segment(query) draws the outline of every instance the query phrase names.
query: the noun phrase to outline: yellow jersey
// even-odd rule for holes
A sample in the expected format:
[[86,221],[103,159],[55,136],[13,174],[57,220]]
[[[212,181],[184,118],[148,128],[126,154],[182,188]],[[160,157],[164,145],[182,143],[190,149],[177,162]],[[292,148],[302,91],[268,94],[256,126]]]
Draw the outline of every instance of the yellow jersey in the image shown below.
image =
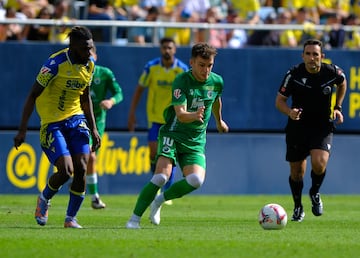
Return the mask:
[[247,20],[251,17],[248,16],[251,16],[259,12],[261,6],[259,0],[240,0],[242,1],[235,0],[231,0],[230,2],[230,6],[234,8],[237,12],[240,18]]
[[146,107],[148,123],[149,128],[153,122],[163,124],[165,123],[163,112],[166,108],[171,103],[172,97],[172,84],[176,76],[181,73],[188,70],[188,66],[179,59],[175,58],[173,65],[169,68],[164,67],[161,62],[161,58],[157,58],[150,61],[146,64],[138,82],[140,86],[148,88],[148,93]]
[[36,78],[37,82],[44,87],[44,90],[36,100],[36,108],[41,120],[41,125],[64,120],[74,115],[83,114],[83,111],[80,104],[80,97],[83,93],[86,87],[90,86],[95,65],[91,59],[86,65],[80,64],[73,64],[69,55],[69,49],[67,48],[52,54],[41,68]]

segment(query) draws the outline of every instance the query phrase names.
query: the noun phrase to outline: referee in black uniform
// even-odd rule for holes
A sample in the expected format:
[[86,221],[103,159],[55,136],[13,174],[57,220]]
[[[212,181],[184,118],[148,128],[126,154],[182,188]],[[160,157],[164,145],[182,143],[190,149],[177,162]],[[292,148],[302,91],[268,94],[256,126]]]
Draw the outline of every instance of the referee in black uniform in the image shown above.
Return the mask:
[[[321,185],[326,174],[326,169],[330,154],[335,123],[339,124],[343,123],[342,104],[346,91],[347,84],[345,75],[342,69],[333,64],[327,64],[322,62],[324,55],[322,41],[311,39],[304,43],[302,55],[303,62],[291,68],[284,77],[276,98],[276,108],[282,113],[288,116],[288,122],[285,129],[286,135],[286,159],[290,165],[290,170],[289,183],[294,202],[294,212],[291,220],[301,222],[304,218],[305,214],[302,202],[303,179],[305,174],[307,158],[310,154],[311,160],[311,174],[312,184],[309,193],[312,204],[312,213],[316,216],[322,215],[323,211],[323,205],[319,191]],[[333,92],[336,92],[335,104],[332,108],[332,100]],[[287,102],[289,97],[291,97],[291,106]]]

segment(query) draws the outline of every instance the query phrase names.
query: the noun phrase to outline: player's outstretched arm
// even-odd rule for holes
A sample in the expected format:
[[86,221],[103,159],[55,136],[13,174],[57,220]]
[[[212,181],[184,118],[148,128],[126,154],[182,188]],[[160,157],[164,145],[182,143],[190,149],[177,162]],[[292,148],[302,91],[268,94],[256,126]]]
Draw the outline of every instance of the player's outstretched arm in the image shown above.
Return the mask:
[[14,138],[14,147],[17,149],[25,140],[27,128],[28,121],[34,109],[36,100],[39,95],[43,92],[44,88],[42,85],[41,85],[36,81],[33,85],[31,90],[25,102],[21,119],[17,135]]
[[217,98],[213,104],[212,108],[212,112],[215,118],[217,129],[219,133],[225,133],[229,131],[228,125],[226,123],[222,118],[222,101],[220,97],[218,98]]

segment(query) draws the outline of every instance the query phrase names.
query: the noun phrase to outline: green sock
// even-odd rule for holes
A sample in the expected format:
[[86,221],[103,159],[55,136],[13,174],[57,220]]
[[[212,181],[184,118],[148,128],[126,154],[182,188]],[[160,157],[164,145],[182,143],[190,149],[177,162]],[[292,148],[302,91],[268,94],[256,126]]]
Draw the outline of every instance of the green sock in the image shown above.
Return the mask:
[[146,184],[140,193],[138,198],[137,201],[136,205],[134,209],[134,214],[141,217],[147,208],[151,203],[154,199],[159,189],[159,187],[151,182],[147,183],[149,184]]
[[87,175],[86,177],[87,187],[89,194],[94,195],[98,193],[97,175],[98,174],[93,174],[91,175]]
[[174,199],[179,198],[195,190],[196,188],[190,185],[186,180],[187,179],[182,179],[170,186],[164,193],[165,200],[170,200]]

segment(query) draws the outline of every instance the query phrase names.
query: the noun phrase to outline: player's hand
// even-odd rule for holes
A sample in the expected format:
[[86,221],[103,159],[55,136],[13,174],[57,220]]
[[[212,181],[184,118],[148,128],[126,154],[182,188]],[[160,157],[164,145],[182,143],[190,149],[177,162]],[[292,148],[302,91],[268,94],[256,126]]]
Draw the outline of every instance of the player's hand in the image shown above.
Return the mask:
[[219,121],[221,122],[217,123],[217,129],[219,133],[227,133],[229,130],[229,128],[225,121],[221,120]]
[[291,109],[291,110],[289,114],[289,117],[293,120],[300,120],[300,116],[303,110],[302,108],[295,108]]
[[198,107],[197,111],[195,113],[195,119],[196,121],[200,121],[201,123],[205,122],[203,120],[204,116],[205,106],[200,106],[202,107]]
[[101,101],[99,105],[100,105],[100,108],[104,110],[108,110],[112,108],[114,103],[111,99],[108,99]]
[[342,124],[344,122],[344,118],[342,112],[339,112],[341,111],[335,109],[333,115],[334,119],[336,122],[336,124]]
[[17,150],[19,146],[25,141],[25,137],[26,133],[25,132],[21,132],[19,131],[17,135],[14,138],[14,146]]
[[92,142],[91,151],[95,152],[95,151],[99,149],[101,145],[101,138],[97,130],[93,130],[92,133]]

